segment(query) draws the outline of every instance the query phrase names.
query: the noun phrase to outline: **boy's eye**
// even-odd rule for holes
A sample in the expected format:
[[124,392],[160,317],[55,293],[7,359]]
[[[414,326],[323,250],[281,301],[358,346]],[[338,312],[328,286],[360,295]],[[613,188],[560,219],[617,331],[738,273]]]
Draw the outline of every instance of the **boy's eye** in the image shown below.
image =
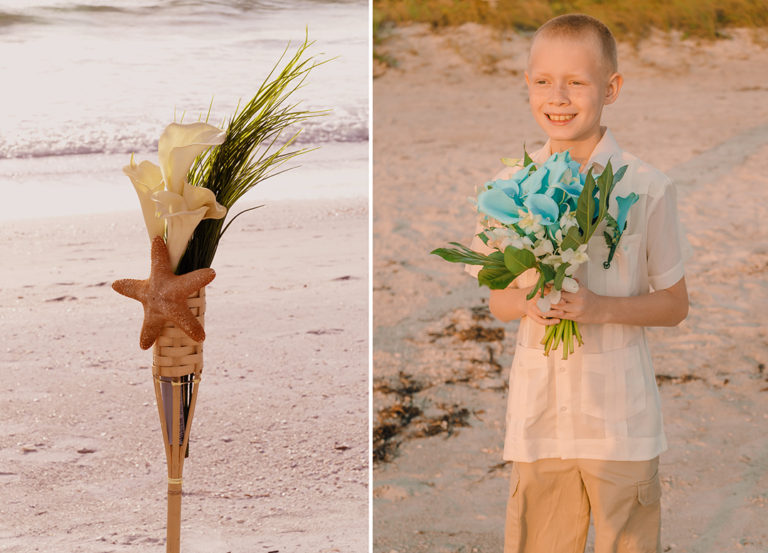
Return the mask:
[[578,86],[584,84],[580,81],[571,81],[572,86],[573,85],[577,85]]

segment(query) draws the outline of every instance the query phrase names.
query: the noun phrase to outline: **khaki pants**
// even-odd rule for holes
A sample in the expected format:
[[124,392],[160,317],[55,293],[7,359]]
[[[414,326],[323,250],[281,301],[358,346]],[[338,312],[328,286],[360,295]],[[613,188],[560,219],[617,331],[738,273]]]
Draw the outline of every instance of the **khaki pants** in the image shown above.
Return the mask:
[[594,519],[595,533],[595,553],[660,553],[660,503],[661,489],[658,474],[658,457],[648,461],[609,461],[574,459],[543,459],[530,463],[513,463],[509,498],[507,506],[504,553],[584,553],[591,511]]

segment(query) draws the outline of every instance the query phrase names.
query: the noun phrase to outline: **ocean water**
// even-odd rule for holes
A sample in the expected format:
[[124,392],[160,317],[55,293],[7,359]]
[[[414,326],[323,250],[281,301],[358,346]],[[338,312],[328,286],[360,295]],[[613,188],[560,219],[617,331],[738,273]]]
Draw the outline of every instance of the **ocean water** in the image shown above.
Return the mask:
[[299,145],[318,149],[296,160],[301,167],[262,183],[249,195],[255,198],[303,198],[366,195],[368,176],[368,5],[367,1],[273,0],[86,0],[76,1],[34,0],[0,0],[0,190],[6,199],[0,203],[0,219],[139,209],[131,184],[121,171],[131,154],[157,163],[156,144],[163,127],[174,120],[195,121],[211,107],[210,123],[219,124],[232,114],[240,100],[248,101],[286,48],[289,58],[307,34],[315,42],[308,52],[319,60],[332,59],[315,69],[291,99],[307,110],[332,109],[330,114],[305,123]]

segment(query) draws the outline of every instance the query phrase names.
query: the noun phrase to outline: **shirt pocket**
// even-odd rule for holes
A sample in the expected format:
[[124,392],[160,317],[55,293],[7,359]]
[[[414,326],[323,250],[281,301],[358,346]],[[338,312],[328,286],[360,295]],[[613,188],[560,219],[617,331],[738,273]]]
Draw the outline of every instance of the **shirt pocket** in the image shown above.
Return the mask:
[[516,419],[536,417],[544,411],[548,404],[548,376],[547,359],[544,355],[544,350],[517,345],[510,373],[510,395],[509,414]]
[[607,270],[604,265],[608,258],[610,251],[602,235],[597,236],[597,232],[595,236],[589,243],[588,254],[590,259],[588,265],[588,283],[590,290],[598,294],[612,296],[629,296],[637,293],[639,289],[637,274],[642,238],[641,234],[624,234],[621,238],[610,264]]
[[603,419],[610,423],[623,422],[646,409],[647,396],[644,373],[644,365],[638,345],[596,354],[583,354],[580,390],[580,409],[582,413],[596,418]]

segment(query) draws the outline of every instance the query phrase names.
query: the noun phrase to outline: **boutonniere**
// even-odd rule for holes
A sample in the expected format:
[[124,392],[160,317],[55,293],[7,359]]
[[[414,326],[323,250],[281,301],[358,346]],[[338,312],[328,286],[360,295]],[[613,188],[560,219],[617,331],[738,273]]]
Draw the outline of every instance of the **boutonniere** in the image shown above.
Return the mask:
[[603,269],[609,269],[622,235],[627,226],[627,218],[630,207],[640,198],[634,191],[625,197],[617,197],[618,211],[616,219],[609,213],[606,212],[605,216],[607,223],[604,235],[609,251],[608,258],[603,263]]

